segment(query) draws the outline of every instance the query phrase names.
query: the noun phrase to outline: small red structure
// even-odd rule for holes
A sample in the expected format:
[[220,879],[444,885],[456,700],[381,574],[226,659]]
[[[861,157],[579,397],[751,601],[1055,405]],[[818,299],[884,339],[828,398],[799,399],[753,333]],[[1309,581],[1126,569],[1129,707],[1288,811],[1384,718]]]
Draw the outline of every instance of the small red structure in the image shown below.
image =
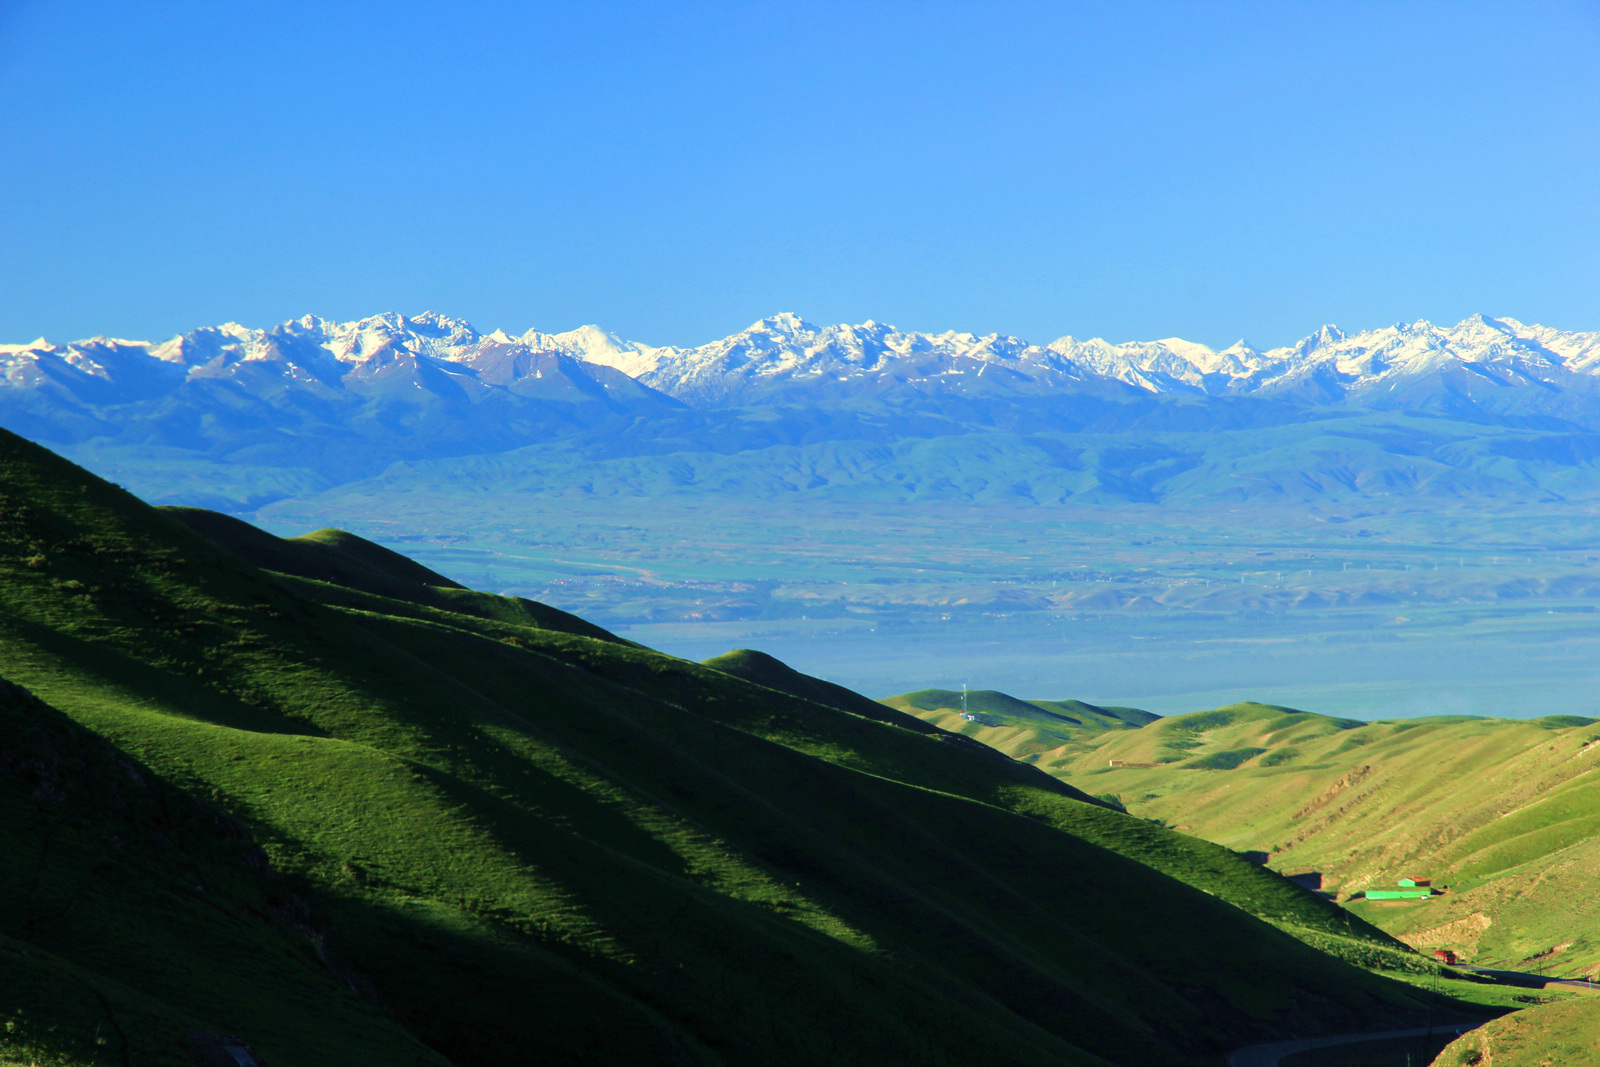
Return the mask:
[[1456,965],[1458,962],[1458,957],[1452,950],[1444,949],[1436,949],[1433,954],[1434,958],[1438,961],[1450,965]]

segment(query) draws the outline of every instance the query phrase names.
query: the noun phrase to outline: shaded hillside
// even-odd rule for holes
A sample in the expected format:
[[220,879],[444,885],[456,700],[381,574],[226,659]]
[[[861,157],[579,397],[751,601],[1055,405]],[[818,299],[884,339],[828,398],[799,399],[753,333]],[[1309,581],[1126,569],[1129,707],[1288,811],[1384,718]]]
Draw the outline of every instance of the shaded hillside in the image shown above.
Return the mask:
[[[1345,927],[1334,907],[1221,849],[1085,802],[1082,793],[1032,768],[949,742],[919,723],[865,716],[610,639],[577,620],[415,579],[354,538],[314,537],[365,563],[342,574],[349,584],[259,568],[124,492],[9,434],[0,434],[0,671],[170,784],[237,820],[296,894],[337,975],[372,993],[386,1018],[452,1062],[719,1063],[822,1062],[1191,1063],[1258,1036],[1379,1024],[1417,1008],[1419,994],[1308,947],[1241,909],[1317,931],[1335,949]],[[113,962],[76,948],[65,965],[170,998],[151,1027],[173,1040],[177,1017],[202,1016],[254,1043],[269,1063],[395,1062],[393,1057],[303,1052],[263,1012],[187,998],[194,974],[162,975],[162,953],[113,952]],[[327,554],[233,529],[291,569]],[[1386,959],[1383,935],[1358,928],[1345,941]],[[43,1019],[33,1032],[64,1042],[66,1021]]]
[[[1323,890],[1346,897],[1406,876],[1426,877],[1449,891],[1422,903],[1353,901],[1351,909],[1420,948],[1450,948],[1478,965],[1600,976],[1600,911],[1588,889],[1600,873],[1600,722],[1562,714],[1527,720],[1444,718],[1360,722],[1249,702],[1211,711],[1167,717],[1135,732],[1106,732],[1075,754],[1066,753],[1040,764],[1089,792],[1117,794],[1131,811],[1240,850],[1267,851],[1271,866],[1287,874],[1317,872]],[[1112,760],[1155,766],[1109,766]]]

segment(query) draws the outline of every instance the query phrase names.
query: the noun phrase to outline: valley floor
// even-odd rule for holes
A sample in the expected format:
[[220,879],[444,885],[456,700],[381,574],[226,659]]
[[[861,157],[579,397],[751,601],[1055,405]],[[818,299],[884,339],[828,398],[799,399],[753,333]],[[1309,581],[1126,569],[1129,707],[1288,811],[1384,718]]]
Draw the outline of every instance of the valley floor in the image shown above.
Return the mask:
[[761,648],[813,674],[877,696],[932,685],[1073,696],[1170,714],[1250,699],[1360,718],[1428,714],[1593,714],[1600,653],[1600,552],[1591,547],[1592,518],[1584,507],[1331,509],[906,505],[522,496],[333,495],[281,501],[254,517],[285,535],[327,525],[353,529],[476,587],[531,597],[580,614],[642,643],[697,660],[737,646]]

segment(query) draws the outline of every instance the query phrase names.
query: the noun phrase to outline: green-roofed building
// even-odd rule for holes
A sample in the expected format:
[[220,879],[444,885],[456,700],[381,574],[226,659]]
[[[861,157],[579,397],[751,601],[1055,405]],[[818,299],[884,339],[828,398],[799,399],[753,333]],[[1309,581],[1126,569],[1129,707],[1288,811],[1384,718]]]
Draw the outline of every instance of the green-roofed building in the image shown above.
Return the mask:
[[1388,900],[1429,899],[1433,894],[1433,890],[1428,884],[1428,879],[1403,878],[1394,886],[1371,888],[1365,891],[1365,898],[1369,900]]

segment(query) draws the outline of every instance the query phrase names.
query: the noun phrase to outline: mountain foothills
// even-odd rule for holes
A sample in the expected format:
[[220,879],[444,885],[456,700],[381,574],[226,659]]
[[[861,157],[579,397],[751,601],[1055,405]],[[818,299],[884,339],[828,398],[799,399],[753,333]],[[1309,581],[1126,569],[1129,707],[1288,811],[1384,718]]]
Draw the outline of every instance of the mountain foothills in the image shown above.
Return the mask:
[[781,1063],[1213,1064],[1231,1047],[1288,1035],[1381,1028],[1470,1011],[1476,986],[1450,981],[1456,1001],[1423,988],[1434,966],[1370,924],[1228,849],[1120,812],[1040,769],[747,651],[699,664],[656,653],[540,603],[474,592],[362,539],[330,530],[285,540],[211,511],[154,508],[37,446],[0,432],[0,834],[7,862],[0,870],[0,1058],[43,1064],[179,1064],[210,1041],[270,1064]]
[[1064,337],[1042,347],[1008,336],[906,332],[878,323],[819,327],[785,313],[698,348],[642,346],[589,327],[565,333],[482,334],[463,322],[431,313],[336,323],[309,316],[262,331],[228,324],[153,343],[109,339],[0,346],[0,423],[128,480],[152,499],[242,509],[321,492],[388,472],[384,489],[452,482],[575,496],[703,495],[1025,503],[1347,499],[1410,493],[1462,498],[1550,500],[1600,490],[1600,335],[1476,316],[1447,329],[1423,321],[1349,334],[1328,326],[1293,346],[1260,352],[1241,342],[1220,352],[1178,339],[1122,344]]
[[[1059,701],[1024,701],[993,691],[964,694],[931,690],[889,698],[885,703],[983,741],[1146,819],[1256,855],[1271,868],[1314,889],[1421,951],[1447,950],[1467,966],[1587,982],[1600,977],[1600,913],[1591,890],[1600,874],[1600,719],[1556,714],[1526,719],[1443,717],[1364,722],[1253,702],[1140,722],[1125,709],[1101,709]],[[1583,1003],[1531,1009],[1464,1037],[1439,1057],[1440,1065],[1591,1063],[1600,1049],[1600,998]],[[1394,887],[1402,877],[1432,883],[1423,899],[1367,899],[1368,891]]]
[[[1077,702],[1023,701],[998,693],[970,693],[968,715],[959,712],[961,694],[929,690],[884,701],[949,730],[961,732],[1145,817],[1245,852],[1257,852],[1285,876],[1308,877],[1376,924],[1418,948],[1448,948],[1470,963],[1513,968],[1544,966],[1563,975],[1600,979],[1600,911],[1585,888],[1600,874],[1600,720],[1565,714],[1523,719],[1428,717],[1365,722],[1253,702],[1140,722],[1126,709],[1070,708]],[[1423,904],[1362,902],[1365,889],[1387,886],[1406,876],[1426,877],[1449,891]],[[1126,719],[1105,724],[1107,712]]]

